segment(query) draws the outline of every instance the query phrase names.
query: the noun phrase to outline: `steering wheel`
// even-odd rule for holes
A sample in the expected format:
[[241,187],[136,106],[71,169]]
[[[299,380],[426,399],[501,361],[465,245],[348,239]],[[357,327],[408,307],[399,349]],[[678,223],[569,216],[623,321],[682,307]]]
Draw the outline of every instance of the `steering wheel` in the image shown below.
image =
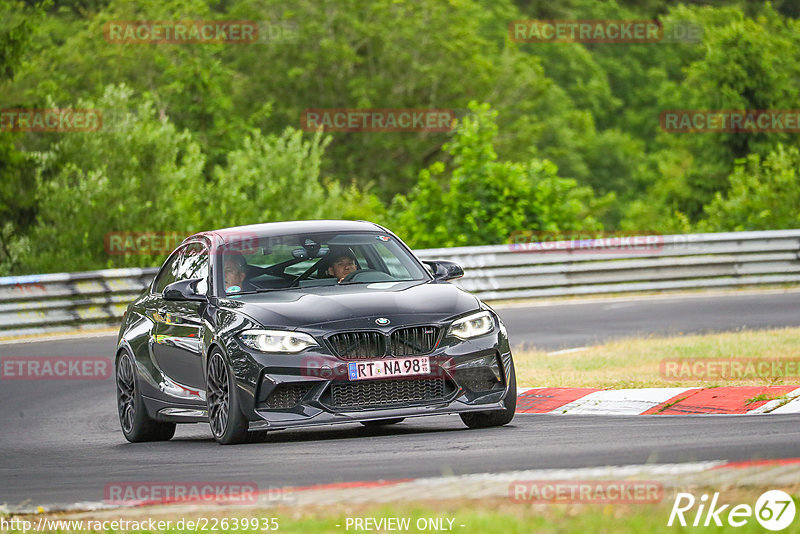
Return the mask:
[[360,275],[370,273],[381,272],[374,269],[365,268],[363,269],[357,270],[345,276],[339,283],[345,283],[350,282],[357,281],[356,278]]

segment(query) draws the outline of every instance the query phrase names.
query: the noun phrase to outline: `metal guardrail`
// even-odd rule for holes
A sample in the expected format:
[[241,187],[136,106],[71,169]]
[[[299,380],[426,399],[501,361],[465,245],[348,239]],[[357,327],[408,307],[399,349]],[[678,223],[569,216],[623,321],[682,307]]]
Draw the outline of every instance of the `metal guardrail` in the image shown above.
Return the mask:
[[159,268],[127,268],[84,272],[0,277],[0,337],[43,333],[79,329],[94,329],[118,324],[127,306],[151,281]]
[[[448,259],[461,264],[466,274],[456,284],[490,301],[547,297],[722,287],[792,284],[800,283],[800,230],[630,237],[595,240],[520,243],[489,246],[431,249],[414,251],[420,259]],[[117,325],[127,305],[152,279],[158,268],[132,268],[73,273],[63,273],[0,278],[0,337]]]

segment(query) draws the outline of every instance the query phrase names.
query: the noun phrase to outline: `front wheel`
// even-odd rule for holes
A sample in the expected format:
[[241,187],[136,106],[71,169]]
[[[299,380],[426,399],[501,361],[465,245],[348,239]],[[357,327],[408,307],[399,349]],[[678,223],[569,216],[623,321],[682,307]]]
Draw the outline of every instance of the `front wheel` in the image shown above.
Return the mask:
[[510,423],[515,414],[517,396],[516,391],[516,382],[514,366],[512,360],[508,391],[503,401],[504,408],[500,410],[496,410],[483,412],[473,412],[460,414],[461,419],[466,426],[470,428],[484,428],[504,425]]
[[207,398],[208,418],[212,434],[217,442],[224,445],[248,442],[248,428],[249,424],[240,409],[233,375],[220,349],[214,349],[209,360],[207,378]]
[[126,439],[131,442],[165,441],[171,439],[175,435],[176,424],[172,423],[155,421],[148,416],[137,381],[133,357],[125,349],[117,358],[115,375],[116,381],[118,414],[122,431]]

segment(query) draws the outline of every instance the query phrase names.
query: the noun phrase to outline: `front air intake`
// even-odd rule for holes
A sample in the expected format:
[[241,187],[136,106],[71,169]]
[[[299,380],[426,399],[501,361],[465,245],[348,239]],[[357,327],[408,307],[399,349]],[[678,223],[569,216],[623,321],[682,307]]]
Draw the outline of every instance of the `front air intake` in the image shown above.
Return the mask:
[[352,332],[338,333],[329,337],[327,341],[335,355],[344,360],[358,360],[378,358],[382,358],[386,353],[385,334],[375,331],[360,331],[358,332]]
[[397,356],[423,355],[432,352],[437,346],[439,335],[439,328],[432,326],[417,326],[394,331],[390,337],[390,354]]

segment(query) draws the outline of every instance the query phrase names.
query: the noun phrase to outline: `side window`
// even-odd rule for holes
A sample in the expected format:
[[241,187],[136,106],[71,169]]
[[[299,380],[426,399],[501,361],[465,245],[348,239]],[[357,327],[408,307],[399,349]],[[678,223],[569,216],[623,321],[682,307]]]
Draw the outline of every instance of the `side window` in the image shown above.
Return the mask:
[[176,281],[178,275],[183,254],[183,250],[180,250],[172,256],[164,266],[160,272],[153,287],[153,292],[159,294],[163,293],[164,288],[168,285]]
[[194,278],[201,278],[204,280],[197,284],[197,291],[202,294],[206,294],[208,287],[207,279],[209,272],[209,256],[208,251],[201,243],[189,243],[185,249],[182,255],[181,267],[179,271],[179,277],[176,281]]
[[199,243],[190,243],[177,252],[169,261],[162,270],[154,286],[154,293],[163,293],[164,288],[171,283],[192,278],[202,278],[203,282],[199,283],[197,289],[199,293],[206,293],[208,288],[207,281],[209,269],[209,257],[207,249]]

